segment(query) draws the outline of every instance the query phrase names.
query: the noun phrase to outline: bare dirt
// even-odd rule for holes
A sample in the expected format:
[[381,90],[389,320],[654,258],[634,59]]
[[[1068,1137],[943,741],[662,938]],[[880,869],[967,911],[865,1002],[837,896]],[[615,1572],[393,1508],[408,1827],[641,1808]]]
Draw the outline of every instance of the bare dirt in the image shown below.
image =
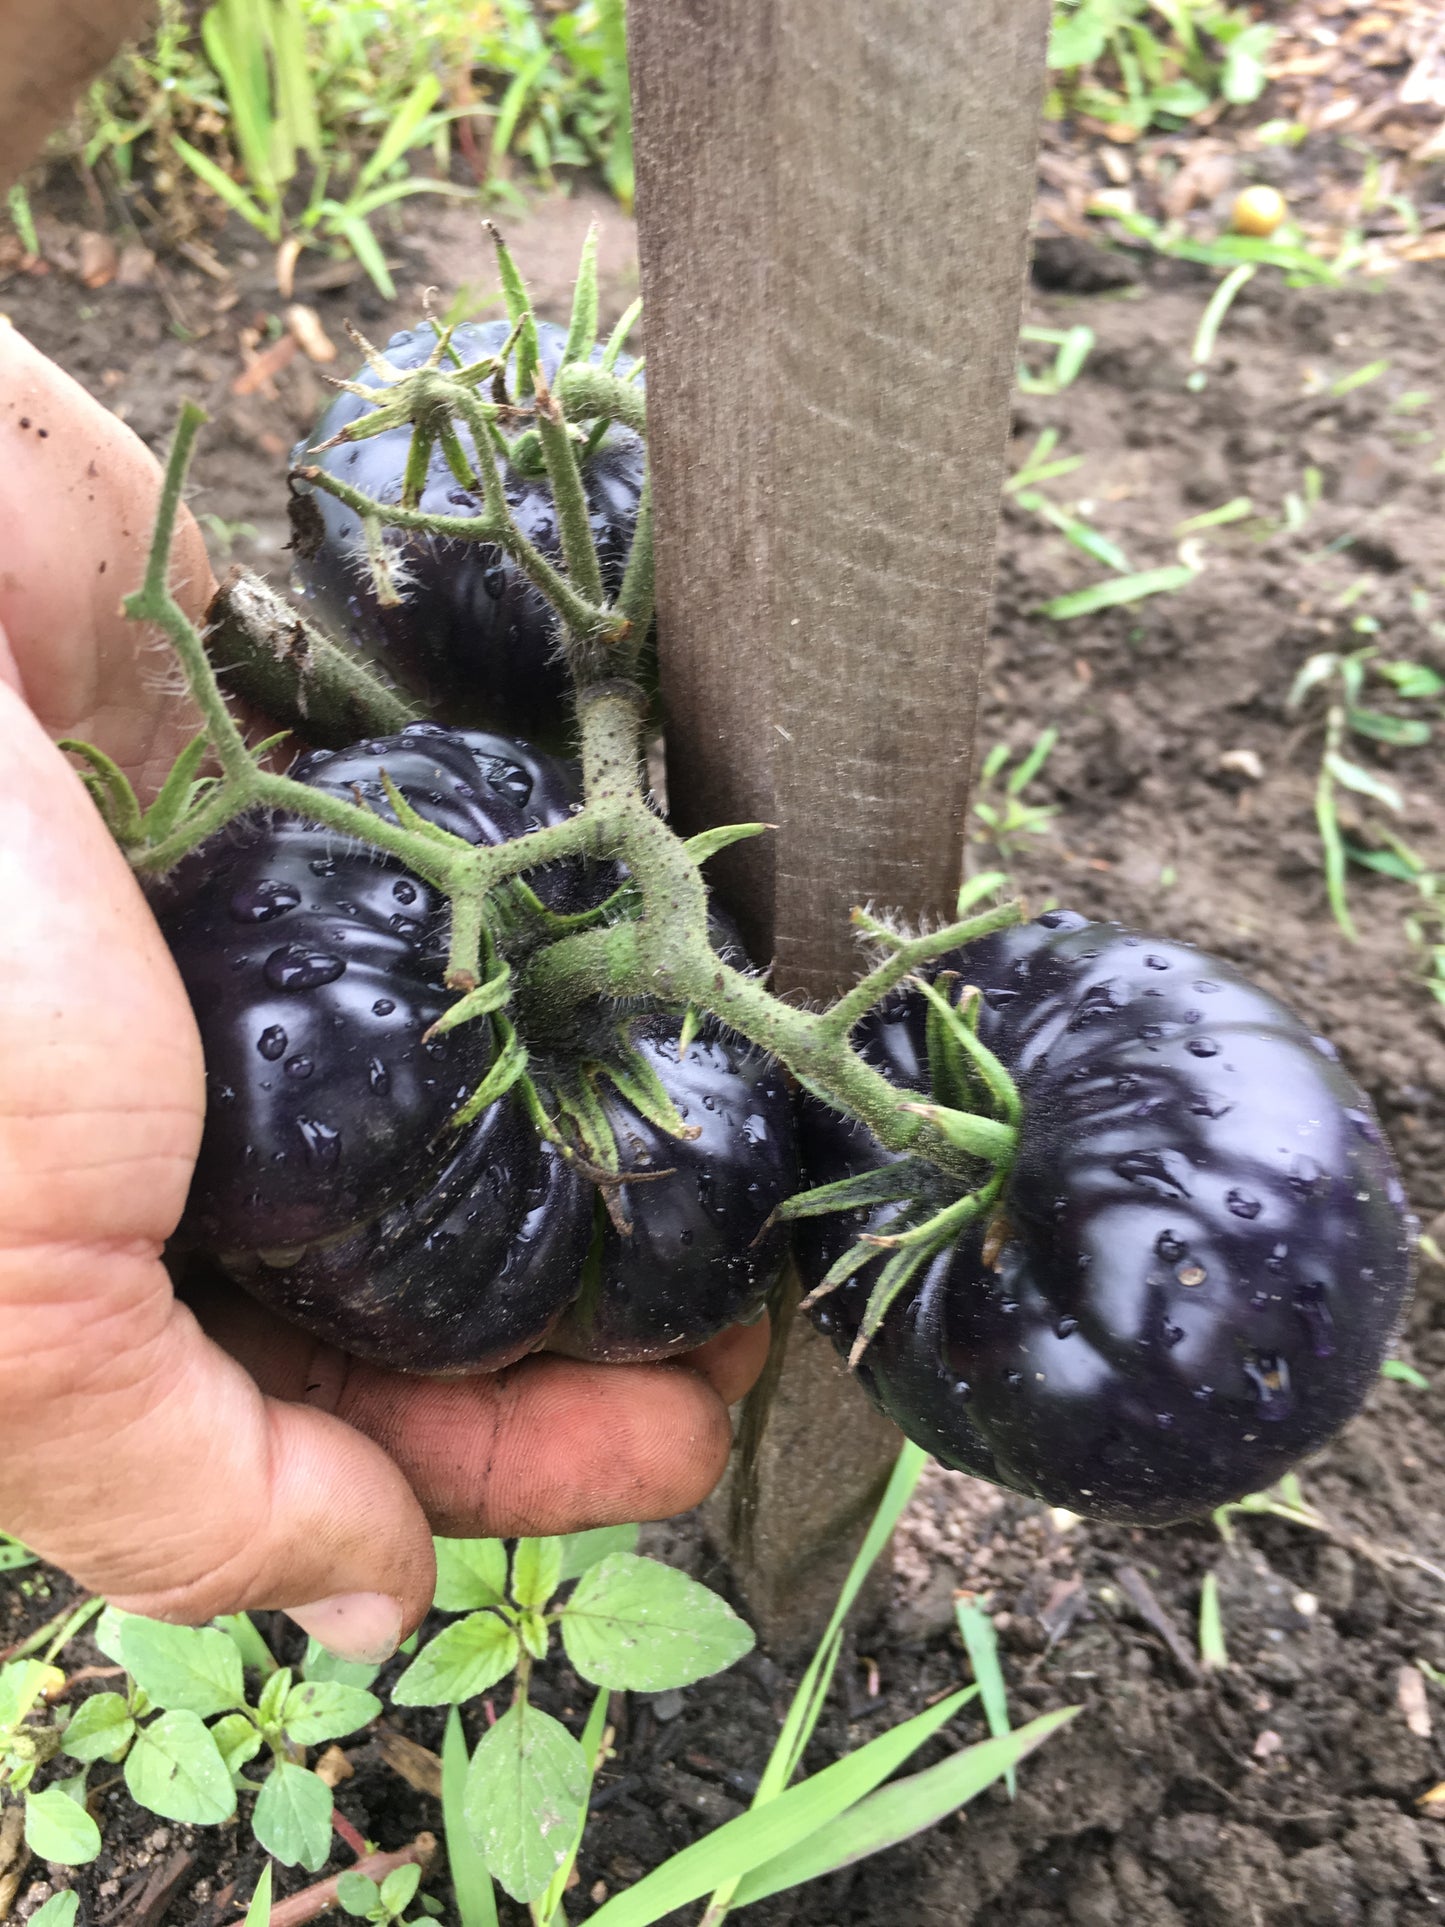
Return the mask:
[[[1038,296],[1036,321],[1097,331],[1082,377],[1062,395],[1019,398],[1016,461],[1052,426],[1085,466],[1047,486],[1057,503],[1081,502],[1137,570],[1177,559],[1180,520],[1248,495],[1253,516],[1198,537],[1204,569],[1186,590],[1069,623],[1043,616],[1039,604],[1106,573],[1017,503],[1006,509],[983,740],[1025,749],[1050,724],[1061,738],[1032,794],[1058,814],[1007,859],[1036,908],[1051,900],[1200,942],[1285,994],[1336,1042],[1379,1106],[1425,1226],[1445,1233],[1445,1008],[1431,1002],[1402,929],[1405,886],[1359,874],[1351,885],[1362,940],[1348,945],[1328,916],[1312,814],[1319,720],[1284,706],[1294,672],[1313,651],[1366,645],[1445,669],[1445,555],[1437,270],[1411,268],[1382,287],[1296,290],[1261,274],[1232,309],[1202,390],[1188,389],[1190,343],[1213,281],[1200,269],[1154,264],[1136,284],[1089,296]],[[999,1788],[910,1846],[754,1910],[761,1927],[862,1927],[893,1920],[978,1927],[1419,1927],[1445,1912],[1445,1824],[1422,1799],[1445,1775],[1445,1703],[1413,1662],[1445,1663],[1445,1501],[1440,1497],[1445,1391],[1445,1274],[1426,1265],[1401,1350],[1432,1388],[1381,1382],[1366,1411],[1301,1476],[1328,1530],[1251,1517],[1228,1544],[1209,1521],[1149,1533],[1088,1527],[954,1474],[931,1473],[898,1538],[891,1614],[851,1646],[809,1762],[818,1766],[967,1677],[952,1617],[956,1589],[978,1593],[995,1616],[1014,1717],[1076,1703],[1082,1716],[1022,1770],[1015,1803]],[[284,456],[325,399],[320,371],[299,351],[266,376],[252,362],[275,332],[268,262],[242,260],[228,281],[170,266],[166,284],[86,290],[61,268],[5,281],[0,299],[16,322],[159,447],[184,391],[212,407],[194,504],[217,518],[217,545],[285,576]],[[744,1805],[774,1735],[791,1679],[761,1654],[687,1694],[614,1700],[619,1736],[587,1840],[573,1918]],[[98,1797],[107,1850],[76,1879],[88,1921],[200,1927],[234,1918],[261,1865],[245,1827],[206,1832],[160,1825],[110,1789]],[[378,337],[414,316],[420,288],[477,276],[458,224],[397,248],[405,299],[389,314],[364,282],[299,290],[336,341],[344,314]],[[392,1848],[440,1821],[437,1802],[396,1774],[376,1733],[354,1746],[337,1805],[363,1833]],[[1403,836],[1445,865],[1439,750],[1371,747],[1365,757],[1404,791]],[[563,203],[514,235],[526,269],[560,302],[586,215]],[[0,1579],[0,1648],[62,1603],[63,1581]],[[1218,1578],[1229,1668],[1201,1671],[1195,1642],[1201,1583]],[[657,1531],[657,1547],[726,1586],[693,1522]],[[633,293],[626,227],[613,216],[607,303],[614,314]],[[440,1715],[395,1711],[386,1722],[430,1749],[440,1744]],[[32,1867],[14,1912],[25,1919],[53,1884]],[[1283,502],[1311,495],[1304,471],[1318,471],[1318,499],[1290,530]],[[1378,359],[1386,370],[1342,395],[1331,384]],[[979,1737],[982,1721],[967,1711],[946,1741]],[[556,1676],[555,1709],[577,1709],[565,1671]]]

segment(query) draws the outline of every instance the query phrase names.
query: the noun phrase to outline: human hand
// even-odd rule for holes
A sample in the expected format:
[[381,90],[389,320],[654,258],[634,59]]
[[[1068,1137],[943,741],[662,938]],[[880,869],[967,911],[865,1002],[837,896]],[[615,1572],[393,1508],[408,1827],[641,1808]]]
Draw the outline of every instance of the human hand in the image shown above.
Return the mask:
[[[412,1380],[351,1360],[282,1323],[234,1290],[218,1288],[192,1308],[177,1301],[160,1255],[184,1203],[203,1123],[204,1089],[199,1039],[182,985],[141,892],[52,734],[80,734],[113,754],[143,793],[152,789],[195,723],[185,699],[166,685],[167,658],[118,614],[120,598],[139,583],[158,479],[155,463],[128,430],[0,321],[0,870],[5,878],[0,936],[0,1526],[126,1609],[192,1622],[244,1607],[282,1607],[327,1645],[354,1657],[383,1658],[427,1610],[434,1580],[430,1534],[542,1534],[674,1513],[701,1499],[722,1471],[731,1437],[726,1408],[755,1378],[766,1347],[766,1326],[726,1333],[685,1360],[657,1366],[600,1366],[540,1355],[490,1377]],[[196,618],[213,588],[198,532],[188,519],[176,542],[174,592]]]

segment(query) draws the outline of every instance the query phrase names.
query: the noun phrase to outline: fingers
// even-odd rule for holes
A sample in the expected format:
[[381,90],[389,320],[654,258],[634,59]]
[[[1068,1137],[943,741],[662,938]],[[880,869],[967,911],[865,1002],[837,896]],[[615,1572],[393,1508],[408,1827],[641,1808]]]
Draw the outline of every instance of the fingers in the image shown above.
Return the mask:
[[[313,1407],[265,1399],[241,1366],[205,1338],[190,1313],[174,1302],[164,1270],[154,1257],[81,1247],[5,1253],[0,1260],[0,1291],[11,1299],[0,1376],[0,1521],[32,1548],[126,1609],[193,1624],[242,1607],[285,1608],[334,1649],[355,1657],[384,1658],[430,1606],[434,1573],[429,1526],[402,1470],[358,1430]],[[64,1325],[35,1312],[36,1304],[60,1302],[71,1314]]]
[[82,0],[81,4],[56,5],[53,0],[8,0],[0,10],[0,187],[8,187],[26,167],[86,81],[101,68],[127,36],[138,29],[147,10],[140,0]]
[[[0,318],[0,633],[0,677],[20,690],[50,735],[72,734],[100,742],[145,791],[153,788],[196,723],[189,702],[178,692],[169,650],[121,613],[121,599],[141,586],[160,481],[159,465],[135,434]],[[199,529],[185,510],[178,521],[172,560],[172,590],[193,621],[200,618],[215,588]]]
[[317,1403],[379,1442],[405,1471],[436,1532],[449,1536],[544,1534],[670,1516],[701,1501],[721,1477],[732,1437],[725,1406],[743,1395],[760,1372],[768,1346],[768,1321],[728,1330],[685,1358],[658,1365],[593,1365],[539,1354],[502,1373],[455,1380],[410,1379],[359,1363],[313,1341],[218,1279],[189,1295],[206,1330],[277,1396]]
[[770,1320],[765,1316],[752,1325],[730,1327],[678,1361],[702,1373],[726,1405],[734,1405],[751,1390],[766,1362],[770,1340]]
[[404,1473],[426,1508],[435,1531],[446,1536],[552,1535],[588,1526],[668,1517],[702,1501],[723,1473],[732,1439],[727,1409],[708,1381],[680,1364],[622,1366],[585,1364],[549,1355],[536,1355],[496,1375],[454,1380],[409,1380],[353,1363],[336,1402],[336,1415],[378,1441]]

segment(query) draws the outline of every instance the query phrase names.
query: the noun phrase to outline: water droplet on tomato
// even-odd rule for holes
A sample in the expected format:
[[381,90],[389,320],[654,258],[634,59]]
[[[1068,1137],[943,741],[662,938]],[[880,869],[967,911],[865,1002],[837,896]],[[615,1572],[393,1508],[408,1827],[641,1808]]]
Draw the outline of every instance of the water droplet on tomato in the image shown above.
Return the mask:
[[1148,953],[1143,960],[1146,967],[1157,971],[1170,969],[1170,960],[1155,953]]
[[410,879],[401,878],[394,883],[392,893],[396,900],[404,904],[411,904],[417,899],[417,887]]
[[1198,1058],[1210,1058],[1218,1054],[1220,1047],[1217,1041],[1211,1038],[1202,1036],[1189,1039],[1185,1047],[1190,1054]]
[[1309,1195],[1319,1184],[1323,1176],[1322,1168],[1314,1159],[1302,1154],[1297,1154],[1290,1159],[1288,1170],[1288,1181],[1292,1189],[1302,1195]]
[[273,879],[262,879],[254,884],[245,886],[233,893],[229,905],[230,915],[235,922],[246,924],[264,923],[280,917],[299,905],[301,898],[299,890],[292,884]]
[[1070,1316],[1064,1316],[1057,1320],[1054,1327],[1055,1335],[1062,1340],[1073,1334],[1078,1328],[1079,1322],[1077,1318]]
[[420,935],[425,925],[417,920],[397,913],[389,917],[389,927],[398,935],[406,939],[410,939]]
[[285,1074],[297,1080],[304,1080],[311,1075],[314,1067],[311,1058],[299,1054],[288,1059],[284,1066]]
[[297,1119],[297,1127],[303,1139],[307,1163],[316,1171],[329,1171],[335,1167],[340,1156],[341,1140],[339,1132],[322,1121],[303,1117]]
[[1221,988],[1219,984],[1211,980],[1196,980],[1191,987],[1198,993],[1207,995],[1218,993]]
[[1322,1056],[1330,1060],[1337,1060],[1338,1052],[1335,1046],[1325,1037],[1316,1035],[1311,1037],[1310,1041],[1314,1049]]
[[390,1073],[379,1058],[374,1057],[369,1060],[368,1071],[368,1080],[371,1091],[378,1095],[385,1095],[390,1092],[391,1084]]
[[506,580],[505,570],[501,566],[493,565],[484,570],[481,580],[483,589],[487,596],[494,600],[500,599],[504,591]]
[[531,776],[519,765],[499,758],[489,759],[486,768],[486,776],[489,787],[519,808],[524,808],[531,795],[533,784]]
[[1233,1188],[1227,1193],[1226,1204],[1231,1214],[1242,1219],[1251,1220],[1258,1217],[1263,1207],[1260,1199],[1238,1188]]
[[1156,1240],[1155,1249],[1158,1256],[1168,1263],[1176,1263],[1187,1255],[1187,1245],[1171,1231],[1165,1229]]
[[982,1001],[992,1010],[1000,1010],[1017,1001],[1022,993],[1005,988],[989,988],[982,993]]
[[319,877],[330,877],[336,875],[337,865],[335,859],[328,857],[320,857],[310,860],[309,867],[312,873]]
[[344,961],[332,953],[313,949],[303,944],[291,944],[274,951],[265,963],[264,974],[267,982],[275,989],[291,992],[305,991],[334,981],[344,973],[346,966]]
[[257,1041],[257,1050],[267,1061],[276,1061],[283,1056],[287,1048],[288,1040],[286,1031],[280,1025],[271,1025],[263,1031]]
[[1175,1274],[1180,1284],[1191,1289],[1197,1288],[1205,1283],[1208,1275],[1205,1267],[1195,1262],[1187,1262],[1178,1266]]
[[1200,1091],[1193,1094],[1190,1099],[1188,1107],[1191,1114],[1216,1120],[1224,1116],[1233,1108],[1231,1103],[1218,1095],[1213,1093]]
[[1308,1330],[1315,1356],[1329,1357],[1334,1353],[1333,1319],[1327,1300],[1327,1288],[1321,1280],[1298,1286],[1293,1297],[1294,1308]]
[[1176,1161],[1173,1154],[1166,1152],[1142,1151],[1127,1154],[1115,1160],[1113,1168],[1117,1175],[1159,1196],[1172,1199],[1188,1198],[1189,1192],[1180,1175],[1170,1165]]
[[392,1014],[396,1007],[394,1001],[384,997],[376,1000],[372,1007],[373,1014],[380,1016],[386,1016]]

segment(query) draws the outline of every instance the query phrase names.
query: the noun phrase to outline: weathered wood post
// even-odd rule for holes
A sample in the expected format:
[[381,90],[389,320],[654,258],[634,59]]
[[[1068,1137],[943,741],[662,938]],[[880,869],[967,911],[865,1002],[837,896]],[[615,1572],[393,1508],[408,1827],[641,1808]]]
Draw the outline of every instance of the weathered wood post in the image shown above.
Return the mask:
[[[716,863],[714,881],[785,992],[828,997],[857,973],[848,910],[866,900],[918,917],[949,914],[958,885],[1025,261],[1050,0],[632,0],[630,18],[652,458],[656,475],[659,617],[672,811],[688,832],[720,821],[771,820],[777,836],[741,845]],[[730,1557],[767,1639],[783,1645],[817,1628],[899,1443],[801,1320],[791,1327],[780,1386],[726,1512]]]

